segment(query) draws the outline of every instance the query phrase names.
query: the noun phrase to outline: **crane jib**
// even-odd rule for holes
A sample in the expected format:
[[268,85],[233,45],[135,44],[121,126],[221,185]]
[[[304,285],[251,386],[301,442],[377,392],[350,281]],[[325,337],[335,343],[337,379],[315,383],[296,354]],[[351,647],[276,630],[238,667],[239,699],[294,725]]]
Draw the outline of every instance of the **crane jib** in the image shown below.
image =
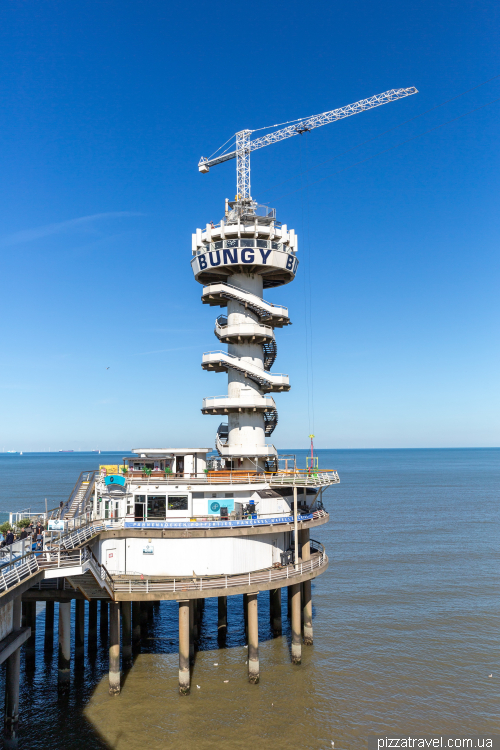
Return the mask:
[[239,131],[236,135],[236,150],[208,160],[202,156],[198,165],[200,172],[208,172],[210,167],[235,158],[237,159],[237,193],[240,200],[248,199],[250,195],[250,152],[292,136],[298,135],[313,129],[414,94],[419,93],[415,87],[403,89],[394,89],[347,106],[306,118],[280,130],[272,132],[254,140],[250,140],[251,130]]

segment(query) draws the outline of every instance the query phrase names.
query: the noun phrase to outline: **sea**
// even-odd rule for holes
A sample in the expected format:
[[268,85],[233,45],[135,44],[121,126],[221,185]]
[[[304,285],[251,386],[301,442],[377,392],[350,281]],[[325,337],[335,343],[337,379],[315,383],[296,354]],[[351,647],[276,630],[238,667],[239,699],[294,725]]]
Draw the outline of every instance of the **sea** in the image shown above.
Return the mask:
[[[44,650],[44,603],[37,604],[37,645],[35,657],[21,661],[20,747],[44,750],[134,749],[245,750],[264,747],[279,750],[356,750],[367,747],[367,735],[499,733],[499,631],[500,449],[423,449],[419,450],[318,450],[320,468],[337,468],[342,482],[324,492],[324,503],[331,516],[328,524],[314,529],[313,537],[325,545],[330,559],[329,570],[313,583],[314,646],[303,647],[302,665],[290,664],[290,630],[286,615],[286,593],[283,597],[283,635],[274,638],[269,625],[269,595],[259,594],[260,685],[248,684],[242,597],[228,597],[228,635],[224,649],[217,642],[217,600],[207,600],[203,616],[200,641],[193,668],[191,696],[178,695],[177,603],[165,601],[155,608],[132,667],[123,673],[121,694],[114,697],[107,692],[107,638],[101,633],[97,652],[72,665],[70,694],[57,695],[57,646]],[[127,450],[112,453],[48,453],[0,454],[0,511],[43,510],[67,499],[81,471],[96,468],[101,463],[118,463]],[[306,451],[292,450],[300,466],[305,467]],[[5,667],[0,668],[0,691],[4,691]]]

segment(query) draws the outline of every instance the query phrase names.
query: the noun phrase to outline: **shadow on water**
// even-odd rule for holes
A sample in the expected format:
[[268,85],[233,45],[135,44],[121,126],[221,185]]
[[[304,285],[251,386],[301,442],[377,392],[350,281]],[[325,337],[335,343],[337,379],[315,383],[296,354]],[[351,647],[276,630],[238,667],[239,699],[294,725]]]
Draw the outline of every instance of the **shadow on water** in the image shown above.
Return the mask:
[[[35,649],[32,653],[21,652],[20,727],[20,748],[67,750],[96,750],[130,746],[125,740],[125,730],[116,729],[111,742],[101,731],[100,723],[89,717],[88,706],[108,704],[108,718],[111,722],[115,702],[121,701],[128,688],[128,681],[134,682],[138,672],[144,671],[144,662],[153,663],[156,657],[168,661],[169,669],[154,675],[154,681],[163,680],[170,696],[181,701],[190,700],[177,695],[178,643],[178,602],[158,602],[151,610],[147,621],[141,624],[141,643],[134,647],[129,663],[122,663],[121,696],[108,696],[108,639],[106,627],[99,619],[97,637],[93,644],[88,642],[88,608],[85,606],[85,653],[75,657],[74,631],[75,619],[75,603],[71,602],[72,640],[71,682],[68,692],[58,690],[58,656],[57,627],[59,605],[55,603],[54,620],[54,637],[52,641],[45,639],[45,603],[37,603],[37,615]],[[195,650],[191,668],[192,691],[196,691],[196,679],[201,679],[200,671],[207,665],[200,665],[200,657],[205,651],[216,665],[224,652],[238,651],[231,657],[241,664],[241,680],[246,680],[246,641],[242,596],[227,598],[227,628],[224,636],[218,632],[218,615],[217,598],[207,599],[199,617],[199,635],[195,642]],[[289,626],[286,615],[286,593],[283,593],[283,635],[276,636],[271,629],[268,592],[263,592],[258,596],[259,616],[259,639],[261,644],[276,639],[290,641]],[[3,694],[5,683],[5,665],[1,665],[0,690]]]

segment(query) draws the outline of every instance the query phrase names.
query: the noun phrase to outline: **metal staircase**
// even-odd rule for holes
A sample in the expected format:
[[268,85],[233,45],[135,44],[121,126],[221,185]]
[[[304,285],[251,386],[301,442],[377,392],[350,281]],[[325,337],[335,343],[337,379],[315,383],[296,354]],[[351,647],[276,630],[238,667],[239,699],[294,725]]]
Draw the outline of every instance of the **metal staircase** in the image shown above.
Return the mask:
[[270,371],[276,359],[277,353],[277,346],[275,338],[270,340],[263,343],[264,363],[264,368],[266,371]]
[[277,409],[275,409],[264,412],[265,434],[267,438],[272,434],[278,423],[278,413]]
[[80,473],[79,477],[62,511],[61,515],[65,520],[74,518],[75,516],[85,512],[87,503],[88,503],[94,488],[97,471],[86,471]]
[[203,355],[202,369],[211,370],[218,372],[226,372],[230,368],[242,373],[248,378],[259,385],[264,393],[274,391],[287,391],[291,389],[288,380],[288,376],[274,373],[267,375],[267,371],[251,363],[243,361],[239,358],[224,351],[217,351],[213,352],[208,352]]
[[217,283],[203,287],[202,302],[207,304],[225,306],[228,299],[233,299],[241,303],[245,308],[249,309],[257,315],[261,322],[270,322],[273,326],[280,327],[291,324],[286,307],[272,304],[249,292],[245,291],[226,283]]

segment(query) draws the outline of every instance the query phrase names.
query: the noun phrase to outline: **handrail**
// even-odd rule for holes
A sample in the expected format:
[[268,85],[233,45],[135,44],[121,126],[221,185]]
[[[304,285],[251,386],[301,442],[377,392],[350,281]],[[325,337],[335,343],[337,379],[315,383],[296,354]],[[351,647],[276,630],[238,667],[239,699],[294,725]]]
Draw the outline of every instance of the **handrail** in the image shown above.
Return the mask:
[[288,308],[282,305],[278,305],[269,302],[259,297],[255,294],[228,283],[226,282],[216,282],[212,284],[205,285],[203,289],[203,294],[205,294],[205,289],[209,290],[213,286],[222,285],[230,288],[235,290],[241,294],[250,296],[255,298],[259,301],[270,307],[286,311],[285,316],[288,317]]
[[262,372],[265,379],[269,379],[269,377],[288,377],[288,375],[284,373],[271,373],[259,365],[252,362],[248,362],[243,360],[235,355],[231,354],[226,351],[222,350],[211,350],[203,353],[203,358],[207,355],[220,354],[224,355],[226,357],[240,362],[242,369],[246,366],[250,368],[254,368]]

